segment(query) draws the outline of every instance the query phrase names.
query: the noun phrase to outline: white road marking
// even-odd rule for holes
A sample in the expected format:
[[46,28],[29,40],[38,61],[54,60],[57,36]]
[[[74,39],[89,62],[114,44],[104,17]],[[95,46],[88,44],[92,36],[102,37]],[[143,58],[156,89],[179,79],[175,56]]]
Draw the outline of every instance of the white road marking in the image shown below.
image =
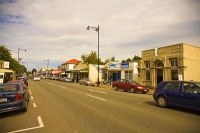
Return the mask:
[[97,97],[87,94],[86,95],[100,100],[106,101],[107,100]]
[[32,101],[33,100],[33,96],[31,96]]
[[60,86],[58,87],[64,88],[66,87]]
[[101,93],[108,94],[107,92],[96,90],[88,89],[89,91]]
[[33,103],[33,106],[36,107],[36,105],[37,104]]
[[26,131],[35,129],[44,127],[44,125],[40,116],[38,116],[38,118],[39,126],[25,129],[18,130],[9,132],[7,133],[13,133]]

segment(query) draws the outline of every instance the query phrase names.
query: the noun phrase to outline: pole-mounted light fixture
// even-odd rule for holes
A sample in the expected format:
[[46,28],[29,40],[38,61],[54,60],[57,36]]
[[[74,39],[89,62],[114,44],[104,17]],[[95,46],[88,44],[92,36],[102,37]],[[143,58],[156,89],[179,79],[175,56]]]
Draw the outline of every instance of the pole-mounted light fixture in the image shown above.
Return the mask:
[[96,27],[88,26],[87,29],[88,30],[92,29],[98,32],[98,75],[97,82],[97,86],[99,86],[99,24],[98,27]]
[[49,73],[48,69],[49,63],[49,59],[47,60],[43,60],[46,61],[47,61],[47,75]]
[[20,50],[24,50],[26,53],[27,50],[26,49],[22,49],[18,48],[18,64],[19,62],[19,52]]

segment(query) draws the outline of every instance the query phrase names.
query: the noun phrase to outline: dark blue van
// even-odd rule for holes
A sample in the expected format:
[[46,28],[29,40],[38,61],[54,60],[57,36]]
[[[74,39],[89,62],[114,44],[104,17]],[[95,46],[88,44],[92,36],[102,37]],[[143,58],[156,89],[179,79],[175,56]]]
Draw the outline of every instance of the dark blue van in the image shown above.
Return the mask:
[[199,111],[200,111],[200,82],[190,81],[164,81],[160,82],[154,91],[153,97],[155,101],[156,101],[158,106],[163,108],[168,106],[168,105],[180,107],[194,110]]

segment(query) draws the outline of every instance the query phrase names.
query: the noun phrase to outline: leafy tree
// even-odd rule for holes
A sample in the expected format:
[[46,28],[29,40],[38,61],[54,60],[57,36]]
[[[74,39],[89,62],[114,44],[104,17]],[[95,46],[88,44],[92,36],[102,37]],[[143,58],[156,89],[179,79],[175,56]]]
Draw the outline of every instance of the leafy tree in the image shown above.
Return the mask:
[[126,61],[126,62],[130,62],[131,60],[129,57]]
[[136,55],[135,55],[132,60],[141,60],[142,58]]
[[32,70],[32,74],[35,74],[37,71],[34,67]]
[[25,69],[27,71],[24,66],[24,70],[23,68],[18,62],[16,59],[12,58],[10,51],[9,49],[4,46],[0,46],[0,60],[2,60],[10,62],[9,66],[10,68],[11,69],[17,72],[18,73],[23,73]]
[[127,62],[124,60],[122,60],[122,63]]
[[[88,55],[85,54],[81,55],[81,60],[82,58],[83,63],[94,64],[98,64],[98,59],[97,55],[95,51],[90,51],[92,52]],[[99,64],[104,64],[101,60],[101,58],[99,58]]]

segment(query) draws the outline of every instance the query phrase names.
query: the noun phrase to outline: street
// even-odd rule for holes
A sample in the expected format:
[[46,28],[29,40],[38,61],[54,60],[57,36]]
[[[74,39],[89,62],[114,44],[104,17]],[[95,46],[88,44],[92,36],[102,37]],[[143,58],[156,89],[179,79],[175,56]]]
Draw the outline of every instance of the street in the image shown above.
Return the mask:
[[31,99],[29,103],[28,111],[24,113],[25,112],[16,111],[0,114],[0,133],[15,132],[40,133],[189,133],[198,133],[200,125],[200,114],[199,112],[183,109],[173,107],[163,108],[158,107],[153,99],[152,95],[136,93],[137,94],[121,91],[116,91],[109,89],[98,87],[86,86],[73,83],[69,83],[45,79],[41,79],[41,81],[34,81],[29,78],[29,86],[31,94]]

